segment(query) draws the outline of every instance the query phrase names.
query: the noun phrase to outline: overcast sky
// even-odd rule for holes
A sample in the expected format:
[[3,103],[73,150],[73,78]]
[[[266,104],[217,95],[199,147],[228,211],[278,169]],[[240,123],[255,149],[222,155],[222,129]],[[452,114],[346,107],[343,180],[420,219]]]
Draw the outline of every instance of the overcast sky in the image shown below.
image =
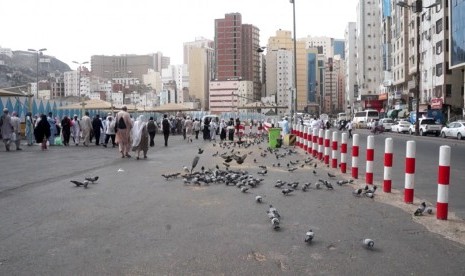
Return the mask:
[[[277,29],[292,30],[292,4],[287,0],[133,0],[129,1],[115,0],[1,0],[0,33],[0,46],[14,50],[21,50],[47,48],[46,54],[54,56],[75,68],[74,60],[79,62],[90,61],[91,55],[147,54],[159,51],[171,58],[171,64],[182,64],[182,50],[183,42],[191,41],[200,36],[214,40],[214,19],[223,18],[225,13],[238,12],[242,14],[243,23],[256,25],[260,30],[260,43],[265,46],[269,37],[274,35]],[[356,7],[358,0],[296,0],[297,37],[316,36],[328,36],[342,39],[347,22],[356,22]]]

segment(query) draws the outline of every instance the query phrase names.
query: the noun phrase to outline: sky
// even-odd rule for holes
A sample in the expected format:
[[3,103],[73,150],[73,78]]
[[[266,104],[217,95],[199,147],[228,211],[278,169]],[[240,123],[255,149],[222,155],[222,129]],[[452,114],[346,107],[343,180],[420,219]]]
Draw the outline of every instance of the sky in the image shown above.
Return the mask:
[[[0,47],[21,50],[47,48],[46,54],[57,57],[74,69],[78,66],[71,61],[89,62],[92,55],[146,54],[160,52],[171,58],[171,64],[181,64],[183,59],[183,42],[194,41],[197,36],[214,40],[214,19],[223,18],[226,13],[238,12],[242,14],[242,24],[253,24],[260,29],[260,45],[266,45],[268,38],[275,35],[276,30],[280,29],[292,31],[293,23],[292,4],[287,0],[133,0],[129,1],[115,0],[0,0],[0,7],[2,11],[0,18]],[[358,0],[296,0],[296,29],[297,39],[309,36],[326,36],[344,39],[344,31],[348,22],[356,22],[356,7]]]

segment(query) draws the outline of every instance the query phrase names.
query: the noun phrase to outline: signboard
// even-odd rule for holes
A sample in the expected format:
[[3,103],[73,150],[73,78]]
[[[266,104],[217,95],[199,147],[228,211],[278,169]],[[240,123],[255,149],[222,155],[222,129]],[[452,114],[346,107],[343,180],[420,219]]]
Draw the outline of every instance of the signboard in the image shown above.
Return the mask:
[[431,109],[442,109],[443,103],[443,99],[441,98],[433,98],[431,101]]
[[378,96],[378,100],[387,100],[388,98],[388,93],[383,93]]
[[451,0],[449,7],[449,21],[450,43],[449,47],[450,51],[450,68],[456,68],[461,66],[465,66],[465,19],[465,1],[457,0]]

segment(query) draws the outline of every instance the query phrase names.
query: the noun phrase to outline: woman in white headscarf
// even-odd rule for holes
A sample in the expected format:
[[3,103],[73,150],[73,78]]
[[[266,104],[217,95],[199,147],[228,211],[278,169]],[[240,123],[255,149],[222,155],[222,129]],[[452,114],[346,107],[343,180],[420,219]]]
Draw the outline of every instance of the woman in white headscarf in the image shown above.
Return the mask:
[[132,146],[132,150],[136,152],[137,154],[136,160],[137,159],[138,161],[140,153],[142,150],[144,154],[144,158],[147,158],[147,154],[148,150],[149,142],[146,117],[144,115],[140,115],[134,124],[132,131],[132,137],[133,141]]

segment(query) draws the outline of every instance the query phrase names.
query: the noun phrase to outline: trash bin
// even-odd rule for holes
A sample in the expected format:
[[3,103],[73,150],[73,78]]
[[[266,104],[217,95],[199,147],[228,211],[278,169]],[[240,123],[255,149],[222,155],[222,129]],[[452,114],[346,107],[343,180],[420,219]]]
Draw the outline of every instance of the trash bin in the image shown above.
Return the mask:
[[[274,148],[276,148],[278,144],[278,139],[281,139],[281,133],[281,128],[271,128],[268,130],[269,134],[268,138],[269,142],[269,147]],[[281,144],[282,144],[282,140],[281,140]]]

